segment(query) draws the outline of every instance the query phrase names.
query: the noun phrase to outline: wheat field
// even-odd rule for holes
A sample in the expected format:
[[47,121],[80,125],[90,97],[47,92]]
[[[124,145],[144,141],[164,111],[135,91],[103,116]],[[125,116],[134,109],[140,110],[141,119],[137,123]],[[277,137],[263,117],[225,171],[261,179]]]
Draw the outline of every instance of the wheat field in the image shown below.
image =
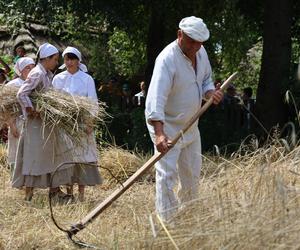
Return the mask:
[[[203,155],[203,161],[202,175],[199,185],[199,198],[178,209],[177,215],[170,224],[163,224],[156,215],[154,206],[155,192],[155,184],[151,178],[143,178],[140,182],[136,183],[94,221],[76,235],[81,240],[95,246],[99,249],[278,249],[300,249],[300,173],[299,162],[300,147],[290,145],[285,141],[278,139],[259,149],[255,143],[225,158],[219,155]],[[1,199],[0,208],[0,249],[78,249],[73,243],[68,240],[65,234],[57,229],[51,221],[47,195],[47,190],[36,190],[32,202],[23,201],[23,190],[11,189],[10,184],[10,174],[5,161],[6,153],[5,147],[1,146],[0,151],[0,195]],[[67,228],[84,216],[93,208],[110,194],[118,184],[112,185],[113,181],[109,181],[101,186],[87,188],[85,202],[75,202],[68,204],[55,204],[54,209],[55,217],[62,227]],[[105,158],[104,150],[101,157],[106,159],[106,166],[120,166],[121,170],[116,173],[124,172],[127,177],[141,164],[148,159],[134,153],[112,148],[113,152],[107,149],[109,157]],[[128,158],[137,160],[138,164],[129,166],[130,172],[126,173],[125,164]],[[109,159],[119,164],[109,163]]]

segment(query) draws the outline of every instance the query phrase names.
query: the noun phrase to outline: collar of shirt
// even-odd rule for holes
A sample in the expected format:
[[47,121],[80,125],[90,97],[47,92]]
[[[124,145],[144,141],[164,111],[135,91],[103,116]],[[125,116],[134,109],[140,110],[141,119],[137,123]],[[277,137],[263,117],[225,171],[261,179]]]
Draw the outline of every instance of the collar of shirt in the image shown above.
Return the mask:
[[68,76],[75,77],[80,75],[82,73],[80,72],[81,70],[76,71],[74,74],[73,74],[66,70],[67,71],[65,71]]
[[[176,48],[180,53],[188,62],[192,67],[192,62],[184,53],[180,47],[178,43],[178,39],[177,38],[175,42],[176,44]],[[196,56],[197,59],[198,57],[198,59],[195,60],[197,60],[197,64],[198,64],[198,60],[199,58],[200,59],[201,56],[200,51],[202,47],[201,45],[201,48],[197,51]]]
[[180,47],[178,43],[178,38],[175,42],[176,44],[176,48],[185,59],[192,65],[192,61],[186,56]]

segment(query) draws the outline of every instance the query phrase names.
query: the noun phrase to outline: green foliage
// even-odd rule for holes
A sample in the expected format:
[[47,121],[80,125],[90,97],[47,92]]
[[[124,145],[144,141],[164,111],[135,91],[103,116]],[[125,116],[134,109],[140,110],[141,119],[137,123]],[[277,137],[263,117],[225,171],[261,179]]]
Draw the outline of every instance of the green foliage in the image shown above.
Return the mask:
[[135,149],[139,152],[148,152],[152,150],[153,146],[153,144],[150,138],[148,130],[146,124],[144,109],[142,108],[136,108],[130,113],[131,125],[132,125],[128,132],[126,138],[126,142],[127,142],[130,149]]
[[115,70],[118,74],[127,78],[128,79],[134,76],[140,69],[140,68],[146,64],[146,47],[144,43],[140,41],[132,39],[126,32],[119,29],[115,28],[112,35],[110,37],[108,43],[109,52],[114,64]]
[[14,0],[10,1],[0,1],[0,8],[2,11],[5,22],[7,26],[14,30],[24,26],[26,22],[30,22],[32,20],[37,20],[41,23],[47,23],[50,27],[53,23],[57,28],[59,26],[54,23],[62,24],[59,17],[63,15],[65,10],[66,4],[62,3],[65,1],[51,0],[25,0],[23,1]]
[[199,121],[199,127],[201,136],[202,144],[202,151],[211,151],[214,149],[214,145],[218,147],[222,154],[231,153],[238,149],[241,141],[243,141],[246,136],[254,132],[252,127],[249,131],[246,127],[245,120],[244,122],[243,117],[245,110],[241,104],[237,103],[223,103],[216,106],[211,107]]
[[104,129],[102,125],[97,129],[97,141],[102,143],[105,142],[122,146],[127,149],[134,150],[134,149],[140,152],[148,152],[152,150],[153,146],[152,142],[149,135],[146,125],[144,109],[138,108],[133,109],[130,113],[121,111],[119,107],[113,105],[113,108],[110,108],[109,111],[112,117],[112,118]]
[[206,17],[208,18],[207,22],[210,29],[211,37],[208,42],[211,47],[209,47],[210,51],[210,56],[212,60],[213,68],[218,78],[225,78],[228,74],[228,72],[235,72],[239,66],[240,62],[246,58],[246,53],[257,41],[259,34],[256,27],[241,13],[237,7],[237,0],[233,1],[224,1],[224,3],[219,5],[219,13],[212,18]]
[[292,57],[291,62],[294,63],[298,64],[299,63],[300,53],[300,42],[299,38],[292,38]]
[[[2,55],[1,58],[10,68],[11,70],[8,75],[9,79],[12,79],[15,73],[14,74],[14,69],[13,58],[11,56],[7,55]],[[3,68],[2,64],[0,67]]]
[[25,18],[25,13],[22,13],[20,9],[16,7],[16,2],[14,1],[10,1],[10,3],[5,4],[4,1],[1,1],[0,4],[1,14],[2,12],[0,21],[2,25],[5,25],[14,33],[15,30],[21,28],[23,25]]
[[93,38],[93,42],[87,45],[88,46],[88,50],[91,56],[88,64],[89,66],[89,71],[94,73],[93,74],[94,78],[99,79],[102,81],[106,81],[112,76],[118,74],[115,70],[114,64],[110,54],[107,47],[107,42],[106,44],[107,39],[103,36],[100,35],[95,38]]
[[[262,25],[263,1],[253,0],[217,0],[213,1],[197,0],[190,0],[188,4],[178,0],[155,1],[133,0],[115,0],[105,1],[83,0],[70,1],[52,0],[0,0],[0,23],[9,27],[12,34],[27,23],[32,21],[47,25],[49,29],[49,37],[54,35],[77,47],[88,56],[87,64],[89,69],[98,80],[105,81],[112,76],[121,76],[128,79],[132,78],[143,71],[148,60],[147,56],[157,52],[161,45],[167,44],[175,39],[179,21],[182,17],[193,15],[202,17],[210,30],[211,37],[205,44],[216,78],[225,79],[228,74],[238,70],[239,76],[235,83],[239,88],[251,86],[255,91],[258,83],[262,51]],[[130,115],[114,111],[115,118],[109,126],[114,136],[122,143],[126,143],[132,146],[134,142],[129,138],[144,137],[142,126],[143,121],[142,115],[137,112]],[[300,21],[299,17],[300,9],[300,1],[293,1],[294,13],[293,20],[293,36],[292,63],[298,63],[300,55],[299,49]],[[149,27],[153,16],[163,17],[159,21],[163,31],[159,41],[153,48],[149,44],[149,38],[156,27]],[[124,130],[119,130],[120,124],[124,125]],[[128,130],[128,126],[134,126],[134,130]],[[135,130],[139,130],[137,135]]]
[[257,87],[259,80],[259,75],[261,66],[262,46],[262,41],[258,41],[252,48],[248,50],[246,57],[242,60],[238,67],[239,76],[235,82],[237,86],[241,89],[245,87],[252,87],[254,95],[256,92]]

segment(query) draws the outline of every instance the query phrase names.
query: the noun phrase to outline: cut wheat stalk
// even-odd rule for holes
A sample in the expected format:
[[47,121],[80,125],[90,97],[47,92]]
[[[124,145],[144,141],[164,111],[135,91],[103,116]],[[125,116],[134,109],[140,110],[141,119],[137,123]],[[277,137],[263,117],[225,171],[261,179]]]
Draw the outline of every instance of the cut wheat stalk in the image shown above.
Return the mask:
[[[43,127],[49,127],[53,132],[56,128],[60,130],[73,141],[75,141],[85,134],[87,127],[94,127],[98,123],[104,123],[105,119],[108,115],[105,110],[105,104],[101,102],[95,102],[86,97],[78,96],[73,96],[67,93],[53,89],[50,89],[46,91],[34,91],[30,96],[30,97],[35,108],[43,122]],[[2,126],[10,120],[14,119],[22,115],[22,109],[18,102],[16,97],[18,90],[18,88],[10,86],[4,86],[0,88],[0,126]]]

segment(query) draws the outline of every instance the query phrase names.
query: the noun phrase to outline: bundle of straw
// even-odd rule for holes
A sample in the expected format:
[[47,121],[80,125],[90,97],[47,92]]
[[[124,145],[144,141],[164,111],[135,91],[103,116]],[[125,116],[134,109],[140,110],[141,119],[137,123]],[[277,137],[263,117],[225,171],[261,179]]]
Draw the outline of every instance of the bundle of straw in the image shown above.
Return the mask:
[[[107,115],[105,108],[105,104],[101,102],[92,102],[88,97],[73,96],[65,92],[63,92],[53,89],[51,89],[44,92],[33,92],[30,97],[37,112],[39,112],[44,126],[49,126],[53,131],[56,127],[64,132],[66,136],[75,141],[81,136],[86,133],[86,127],[94,127],[98,123],[104,123],[104,120]],[[5,122],[18,116],[21,114],[21,108],[16,98],[16,96],[18,89],[15,87],[5,86],[0,88],[0,125]]]
[[101,168],[102,168],[101,172],[102,176],[106,179],[107,183],[105,184],[109,187],[114,187],[117,183],[121,184],[134,174],[138,168],[142,166],[143,159],[136,154],[118,147],[112,146],[101,150],[99,163]]
[[0,167],[3,166],[1,167],[6,167],[8,166],[7,157],[7,149],[5,145],[4,144],[0,144]]
[[5,124],[11,119],[15,118],[21,114],[21,110],[20,106],[17,101],[16,96],[18,89],[19,88],[8,86],[1,86],[0,91],[0,126],[1,128]]

